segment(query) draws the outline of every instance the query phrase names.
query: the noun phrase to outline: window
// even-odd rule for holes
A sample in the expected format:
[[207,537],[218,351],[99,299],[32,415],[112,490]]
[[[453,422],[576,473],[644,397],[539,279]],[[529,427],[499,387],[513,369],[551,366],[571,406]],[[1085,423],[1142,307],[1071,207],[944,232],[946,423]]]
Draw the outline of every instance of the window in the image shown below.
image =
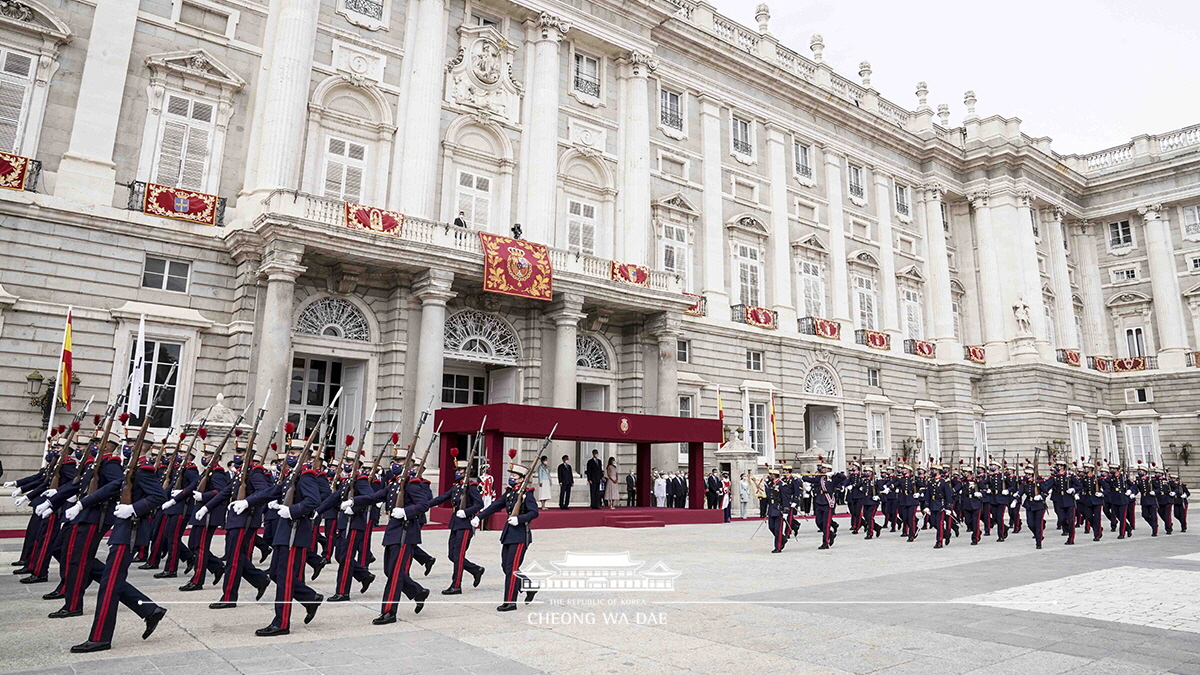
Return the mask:
[[804,316],[815,317],[824,317],[824,311],[825,291],[822,272],[820,265],[814,262],[806,261],[800,261],[799,266],[804,303]]
[[897,247],[901,252],[914,257],[918,254],[916,240],[909,237],[901,236],[897,236]]
[[499,21],[491,17],[473,12],[471,15],[471,24],[477,26],[499,28]]
[[154,168],[152,172],[154,183],[193,190],[205,190],[215,111],[215,104],[190,98],[180,94],[168,93],[162,123]]
[[581,93],[594,98],[599,98],[601,93],[600,82],[600,65],[598,59],[584,54],[576,53],[574,57],[574,75],[573,84],[574,90]]
[[1109,248],[1115,249],[1118,248],[1128,247],[1133,245],[1132,235],[1129,220],[1118,221],[1108,224],[1109,234]]
[[1116,464],[1120,464],[1120,459],[1117,441],[1117,433],[1115,425],[1109,423],[1101,424],[1101,439],[1105,462]]
[[189,263],[150,257],[146,257],[142,277],[142,287],[183,293],[187,293],[190,269]]
[[898,184],[895,187],[895,193],[896,209],[897,213],[907,216],[910,215],[909,187]]
[[1083,311],[1082,306],[1076,304],[1073,308],[1073,319],[1076,331],[1076,338],[1077,344],[1083,344],[1084,333],[1083,318]]
[[688,283],[689,259],[688,234],[685,226],[667,223],[663,225],[662,248],[662,266],[663,270],[677,274],[683,277],[685,290],[689,287]]
[[363,191],[363,181],[366,165],[366,145],[331,136],[326,139],[325,184],[324,197],[356,203],[360,201]]
[[1154,400],[1152,388],[1146,387],[1130,388],[1125,390],[1125,400],[1127,404],[1140,403],[1150,403]]
[[813,178],[813,171],[811,161],[811,146],[806,145],[797,141],[794,142],[795,170],[798,175],[805,178]]
[[682,95],[676,92],[665,89],[660,89],[660,121],[662,125],[678,130],[682,131],[684,127],[684,123],[682,107]]
[[1046,327],[1046,335],[1051,347],[1057,346],[1057,333],[1056,320],[1054,311],[1052,298],[1044,298],[1044,315]]
[[690,362],[690,342],[687,340],[677,340],[677,362],[687,363]]
[[[694,417],[694,398],[689,395],[682,395],[678,397],[679,418],[690,418]],[[688,457],[688,443],[682,442],[678,445],[679,462],[686,464]]]
[[568,224],[568,248],[570,252],[591,255],[595,254],[596,210],[595,205],[574,200],[570,200],[568,206],[569,215]]
[[851,164],[848,167],[848,179],[850,196],[860,199],[865,199],[865,193],[863,183],[863,171],[862,167]]
[[[175,394],[179,376],[178,368],[168,381],[167,377],[172,365],[179,362],[183,345],[179,343],[162,342],[157,340],[145,339],[142,357],[143,370],[142,377],[143,384],[140,400],[130,405],[129,410],[132,415],[126,426],[132,429],[140,426],[147,408],[160,387],[167,388],[151,416],[150,428],[164,429],[172,426],[174,421]],[[138,361],[136,341],[130,351],[130,370],[135,367]]]
[[1194,272],[1200,271],[1200,256],[1196,257],[1192,257],[1190,260],[1190,270]]
[[950,232],[950,222],[948,214],[948,209],[945,201],[939,202],[943,230],[946,232]]
[[858,325],[859,329],[876,330],[876,297],[873,279],[859,276],[855,279]]
[[961,303],[959,299],[954,299],[951,304],[954,336],[956,342],[962,342],[961,329]]
[[1184,235],[1187,237],[1200,237],[1200,205],[1194,205],[1183,208],[1183,221]]
[[1034,209],[1029,209],[1031,225],[1032,232],[1035,238],[1040,239],[1040,232],[1037,211]]
[[925,458],[920,458],[922,461],[928,458],[932,458],[933,463],[940,463],[941,457],[939,425],[936,417],[920,417],[918,421],[918,428],[924,443]]
[[32,56],[18,52],[0,48],[0,114],[0,151],[9,152],[18,152],[26,123],[32,89],[32,81],[34,61]]
[[871,413],[869,434],[871,451],[876,454],[882,453],[886,450],[885,439],[885,424],[886,416],[882,413]]
[[763,403],[750,403],[748,412],[749,424],[748,440],[751,447],[757,452],[760,457],[765,455],[767,448],[767,427],[768,423],[767,412],[767,405]]
[[1125,328],[1125,342],[1128,357],[1146,356],[1146,348],[1144,332],[1142,327]]
[[974,420],[973,428],[974,459],[981,464],[987,460],[988,452],[987,427],[986,422],[982,420]]
[[457,207],[468,227],[486,230],[489,222],[491,196],[490,191],[491,177],[460,170],[458,176],[456,199]]
[[751,371],[758,372],[762,372],[763,368],[763,352],[755,350],[746,350],[746,368]]
[[1086,458],[1088,461],[1092,459],[1089,446],[1087,425],[1085,421],[1081,420],[1073,420],[1071,423],[1071,443],[1075,458]]
[[751,135],[751,123],[736,116],[732,118],[732,143],[734,152],[749,156],[753,154]]
[[880,370],[877,368],[867,368],[867,384],[871,387],[880,387]]
[[1156,444],[1152,425],[1148,424],[1137,425],[1131,424],[1124,425],[1126,438],[1127,458],[1127,464],[1130,468],[1137,467],[1139,460],[1142,466],[1148,466],[1151,462],[1158,463]]
[[473,376],[461,374],[443,373],[442,395],[441,400],[443,404],[464,405],[483,405],[485,401],[485,378],[481,376]]
[[740,244],[736,247],[738,251],[737,259],[739,274],[739,297],[741,305],[760,306],[760,280],[762,273],[762,264],[760,260],[760,253],[758,247]]
[[902,289],[902,312],[905,322],[906,335],[908,339],[923,340],[924,332],[923,317],[920,292],[908,289]]
[[1110,270],[1110,276],[1114,284],[1128,281],[1133,281],[1138,279],[1138,271],[1136,267],[1129,268],[1123,268]]

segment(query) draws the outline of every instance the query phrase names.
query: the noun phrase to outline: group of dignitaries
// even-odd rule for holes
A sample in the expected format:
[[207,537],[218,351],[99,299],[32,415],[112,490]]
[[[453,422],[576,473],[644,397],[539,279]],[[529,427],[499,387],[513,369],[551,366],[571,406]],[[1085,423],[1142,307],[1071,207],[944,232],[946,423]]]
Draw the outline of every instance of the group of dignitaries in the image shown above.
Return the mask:
[[[156,571],[154,578],[181,578],[180,591],[193,592],[211,588],[220,595],[208,608],[219,611],[238,607],[243,581],[252,587],[256,603],[275,585],[274,618],[255,634],[264,637],[289,634],[294,601],[304,610],[303,623],[310,623],[323,603],[349,601],[356,585],[364,595],[375,580],[372,535],[385,512],[388,516],[383,536],[385,585],[377,625],[394,623],[401,594],[412,601],[420,614],[430,593],[409,572],[415,560],[429,576],[436,559],[420,547],[429,508],[450,505],[448,557],[454,569],[444,595],[462,594],[464,574],[478,587],[486,569],[466,558],[470,543],[482,520],[503,509],[508,516],[501,534],[504,599],[498,611],[514,611],[521,591],[529,604],[537,590],[518,570],[531,542],[529,523],[538,516],[537,502],[525,479],[530,469],[513,462],[503,496],[486,504],[476,477],[467,478],[468,461],[456,461],[453,485],[436,497],[423,475],[424,459],[405,451],[391,434],[391,462],[383,461],[384,449],[373,462],[351,435],[329,463],[320,444],[296,437],[290,422],[285,428],[282,450],[274,441],[255,444],[255,431],[245,440],[237,424],[220,444],[210,444],[205,427],[154,443],[146,429],[124,428],[125,417],[103,424],[96,414],[94,433],[79,431],[79,420],[53,431],[41,471],[5,484],[18,504],[33,508],[16,571],[25,585],[51,581],[51,559],[57,562],[57,586],[42,598],[64,602],[49,618],[60,619],[83,615],[85,594],[94,582],[98,584],[93,625],[85,641],[70,648],[75,653],[110,649],[119,601],[145,621],[143,640],[150,637],[167,612],[128,581],[129,567]],[[326,597],[306,584],[336,561],[334,593]],[[107,534],[109,551],[104,563],[96,556]],[[222,463],[221,452],[232,435],[231,460]],[[217,531],[224,533],[224,551],[212,549]]]
[[1142,517],[1155,538],[1161,528],[1172,535],[1175,522],[1186,533],[1189,491],[1179,476],[1155,465],[1137,464],[1132,477],[1119,465],[1054,462],[1048,476],[1042,476],[1032,460],[1019,469],[994,461],[976,468],[961,466],[955,471],[936,464],[927,467],[885,466],[877,473],[873,467],[852,462],[845,473],[833,473],[833,466],[819,458],[816,475],[793,474],[791,466],[771,467],[761,485],[767,522],[772,535],[773,553],[782,552],[789,538],[799,532],[801,495],[810,494],[815,524],[821,533],[820,550],[833,547],[840,526],[833,518],[839,503],[849,511],[851,534],[864,530],[866,540],[880,538],[885,527],[912,542],[925,530],[935,533],[934,548],[942,548],[965,528],[974,546],[995,530],[999,543],[1027,526],[1039,550],[1043,544],[1047,511],[1053,507],[1057,529],[1067,545],[1073,545],[1079,528],[1099,542],[1103,535],[1105,519],[1119,540],[1132,536],[1136,526],[1135,507],[1140,504]]

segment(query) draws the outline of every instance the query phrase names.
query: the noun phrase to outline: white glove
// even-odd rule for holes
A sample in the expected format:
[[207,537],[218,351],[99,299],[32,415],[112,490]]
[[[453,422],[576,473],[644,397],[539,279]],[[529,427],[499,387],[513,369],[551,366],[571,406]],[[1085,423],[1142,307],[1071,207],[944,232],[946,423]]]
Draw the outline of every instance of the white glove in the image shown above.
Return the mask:
[[974,497],[979,498],[981,498],[982,494],[981,492],[977,491],[973,493]]
[[1006,489],[1002,491],[1002,495],[1007,495],[1009,494],[1009,490]]
[[49,488],[42,493],[42,497],[43,496],[48,499],[52,497],[57,493],[57,489]]
[[1134,496],[1132,491],[1127,489],[1126,494],[1128,497],[1132,497]]
[[243,499],[235,501],[231,504],[233,510],[236,514],[241,515],[249,506],[248,501]]
[[291,508],[284,505],[280,505],[277,510],[279,514],[280,518],[290,520],[292,516],[290,509]]
[[22,490],[19,488],[13,490],[10,496],[14,498],[18,497],[22,494]]
[[340,506],[343,511],[348,513],[352,512],[352,509],[354,502],[350,499],[342,501]]
[[1157,492],[1152,490],[1149,494],[1152,496],[1157,495]]
[[51,507],[49,502],[44,502],[35,507],[35,512],[39,517],[44,518],[48,517],[51,511]]
[[267,505],[270,509],[274,510],[278,509],[280,503],[276,500],[271,500]]
[[208,515],[208,510],[206,506],[201,506],[195,513],[195,519],[200,520],[204,519]]
[[404,508],[400,507],[395,507],[391,512],[391,517],[398,520],[406,520],[406,514]]
[[1176,496],[1176,492],[1170,492],[1169,495],[1173,497]]
[[164,511],[176,505],[176,501],[173,499],[169,499],[163,503],[159,508]]
[[1011,502],[1010,507],[1011,508],[1015,508],[1018,506],[1018,502],[1019,501],[1015,500]]
[[175,489],[177,490],[172,490],[171,495],[172,499],[177,497],[184,492],[183,491],[182,489]]
[[477,529],[480,524],[480,521],[478,517],[473,517],[470,521],[471,526]]
[[352,504],[348,506],[342,506],[341,511],[349,516],[353,516],[354,512]]
[[3,483],[3,488],[7,489],[16,487],[16,481],[5,481],[7,482]]
[[924,514],[928,515],[930,512],[928,508],[923,508],[921,512]]
[[72,520],[76,518],[81,512],[83,508],[81,504],[77,503],[71,507],[65,512],[65,516],[67,520]]
[[890,488],[886,488],[886,486],[882,491],[883,494],[890,494]]
[[880,501],[880,497],[879,496],[875,496],[874,495],[873,500],[877,502]]
[[1037,501],[1042,501],[1044,500],[1043,496],[1039,495],[1035,496],[1032,498]]
[[114,511],[115,517],[122,519],[127,519],[132,517],[135,513],[134,508],[131,504],[118,504]]
[[460,519],[466,519],[466,514],[465,510],[460,509],[455,512],[456,517]]
[[516,516],[512,516],[508,518],[508,523],[510,526],[514,526],[514,527],[518,525],[518,519]]
[[194,500],[198,501],[202,500],[203,496],[202,492],[197,491],[193,491],[192,495],[193,495]]
[[1068,488],[1066,492],[1068,493],[1066,494],[1073,494],[1075,493],[1075,489],[1073,488]]
[[14,498],[14,504],[16,507],[20,507],[29,501],[28,497],[24,495],[19,495]]

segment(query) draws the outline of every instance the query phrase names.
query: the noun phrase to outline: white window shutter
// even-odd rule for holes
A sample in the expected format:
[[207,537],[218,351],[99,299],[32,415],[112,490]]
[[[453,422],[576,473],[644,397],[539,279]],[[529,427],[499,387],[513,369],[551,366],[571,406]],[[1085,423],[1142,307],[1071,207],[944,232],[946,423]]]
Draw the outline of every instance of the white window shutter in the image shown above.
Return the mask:
[[18,145],[19,137],[25,112],[25,104],[28,84],[14,79],[3,77],[0,81],[0,150],[7,152],[16,152]]
[[344,164],[329,158],[326,163],[325,180],[325,195],[327,198],[342,199],[343,193],[344,172],[345,168]]
[[360,167],[347,165],[345,171],[344,200],[357,203],[361,201],[363,178],[363,169]]
[[189,129],[183,156],[181,173],[178,186],[188,189],[201,190],[205,187],[205,180],[208,158],[210,133],[206,128],[193,127]]
[[177,186],[180,178],[184,152],[184,145],[186,141],[188,129],[187,124],[169,120],[164,123],[159,142],[157,166],[154,182],[162,185]]

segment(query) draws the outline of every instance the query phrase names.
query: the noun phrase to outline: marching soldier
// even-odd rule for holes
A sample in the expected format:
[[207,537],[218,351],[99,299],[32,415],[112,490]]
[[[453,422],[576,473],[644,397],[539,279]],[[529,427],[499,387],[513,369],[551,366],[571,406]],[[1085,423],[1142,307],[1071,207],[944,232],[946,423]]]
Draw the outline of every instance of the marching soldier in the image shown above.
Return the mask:
[[902,526],[902,534],[906,537],[908,542],[914,541],[917,536],[916,510],[920,502],[920,494],[922,486],[914,474],[911,467],[907,465],[901,465],[898,469],[900,475],[894,480],[892,489],[897,492],[897,514]]
[[1147,470],[1139,459],[1137,471],[1137,477],[1134,482],[1134,489],[1142,508],[1142,517],[1151,527],[1152,537],[1158,537],[1158,491],[1154,481],[1149,475]]
[[[352,500],[345,500],[339,505],[345,516],[345,533],[341,547],[337,552],[339,564],[335,589],[335,594],[328,598],[328,602],[341,602],[348,601],[352,581],[361,582],[361,594],[366,592],[376,576],[366,569],[362,541],[366,534],[369,514],[369,504],[365,502],[356,503]],[[369,495],[376,492],[370,488],[370,474],[360,471],[357,476],[350,475],[354,468],[355,451],[348,449],[343,455],[342,473],[344,477],[341,489],[334,491],[341,495],[345,495],[350,481],[354,481],[354,495]],[[354,437],[347,435],[346,440],[347,448],[353,444]]]
[[860,475],[861,505],[861,523],[865,525],[867,532],[865,539],[869,540],[880,536],[883,527],[875,522],[876,513],[881,501],[883,482],[875,477],[874,469],[870,467],[865,467]]
[[790,532],[790,536],[795,536],[799,529],[800,523],[796,516],[796,511],[802,490],[802,483],[792,474],[793,468],[789,465],[781,465],[780,496],[783,505],[782,510],[784,514],[785,528]]
[[885,517],[885,523],[890,526],[889,532],[895,532],[899,521],[899,509],[898,504],[899,492],[891,487],[898,480],[899,474],[895,467],[889,467],[885,464],[883,479],[884,484],[883,493],[883,509]]
[[1153,483],[1158,494],[1158,509],[1159,517],[1164,526],[1165,534],[1169,535],[1173,534],[1173,523],[1172,518],[1175,502],[1175,494],[1168,476],[1162,468],[1155,468]]
[[1026,514],[1026,520],[1034,537],[1037,549],[1041,549],[1044,538],[1045,514],[1046,509],[1045,496],[1049,481],[1042,482],[1035,474],[1035,469],[1031,466],[1027,466],[1024,470],[1024,478],[1018,486],[1018,498],[1022,499]]
[[1006,540],[1008,533],[1005,521],[1006,510],[1009,503],[1010,487],[1006,478],[1000,470],[1000,465],[994,461],[989,463],[989,471],[983,483],[983,497],[984,507],[988,512],[989,522],[996,526],[998,534],[998,543]]
[[[65,508],[62,502],[56,504],[54,498],[63,486],[70,485],[76,474],[77,465],[72,448],[68,447],[66,435],[55,440],[53,458],[48,460],[47,467],[53,467],[47,477],[45,490],[41,492],[40,499],[34,499],[31,503],[34,507],[34,514],[43,521],[41,539],[33,549],[31,558],[26,565],[31,571],[30,576],[19,581],[24,584],[42,583],[48,581],[49,565],[52,557],[62,563],[62,554],[61,545],[63,537],[62,514]],[[81,433],[75,433],[76,440],[84,440]],[[78,423],[73,423],[72,428],[78,430]]]
[[517,610],[516,599],[521,588],[526,588],[525,604],[530,604],[536,593],[526,576],[520,572],[520,567],[532,541],[530,522],[539,515],[533,487],[523,489],[527,472],[526,467],[514,463],[510,466],[507,486],[502,499],[498,499],[478,513],[472,524],[485,519],[492,514],[504,509],[509,515],[501,535],[502,551],[502,567],[505,574],[504,603],[496,608],[502,612]]
[[859,464],[851,461],[847,467],[846,478],[843,488],[845,492],[845,503],[849,512],[852,535],[857,535],[861,525],[862,504],[863,494],[860,482],[862,478]]
[[1187,484],[1183,483],[1181,477],[1177,474],[1171,475],[1173,488],[1176,494],[1175,498],[1174,511],[1175,518],[1179,523],[1181,533],[1187,533],[1187,520],[1188,502],[1190,495]]
[[204,492],[193,492],[193,499],[197,507],[192,520],[192,529],[194,542],[193,559],[189,564],[193,574],[190,581],[179,588],[183,592],[203,589],[209,571],[213,574],[213,583],[218,584],[225,571],[225,565],[221,558],[211,554],[211,542],[216,530],[225,527],[227,509],[222,508],[210,509],[209,506],[219,494],[229,486],[231,480],[228,473],[218,460],[214,463],[214,448],[201,440],[201,464],[205,467],[212,466]]
[[431,508],[449,501],[455,510],[450,522],[450,533],[448,545],[448,557],[454,567],[450,586],[441,592],[445,595],[460,595],[463,572],[468,571],[473,576],[473,587],[477,587],[481,581],[485,568],[467,560],[466,553],[474,534],[474,529],[470,522],[483,507],[482,497],[476,480],[468,481],[465,477],[469,468],[465,460],[457,460],[454,478],[455,484],[447,491],[431,500],[429,506]]
[[1093,534],[1093,541],[1100,541],[1103,534],[1102,507],[1105,500],[1103,485],[1097,475],[1096,467],[1092,465],[1086,465],[1085,474],[1080,480],[1081,487],[1079,505],[1083,513],[1084,520]]
[[[321,473],[318,460],[296,468],[300,473],[291,484],[287,486],[279,501],[270,501],[268,507],[278,512],[279,520],[273,534],[272,577],[276,585],[274,617],[269,625],[255,631],[255,636],[268,637],[290,634],[292,602],[297,600],[306,610],[304,624],[311,623],[324,598],[304,583],[306,551],[312,539],[313,518],[317,511],[321,496],[318,477]],[[290,449],[297,457],[301,448]],[[266,491],[272,493],[277,492],[269,487]]]
[[415,602],[414,613],[420,613],[430,592],[411,578],[412,547],[420,544],[423,517],[430,505],[431,493],[429,482],[420,477],[420,459],[413,457],[407,477],[404,473],[404,460],[394,456],[390,469],[391,480],[378,491],[355,497],[356,507],[383,502],[389,509],[390,518],[383,539],[385,550],[384,569],[387,580],[384,590],[380,615],[371,621],[375,626],[396,622],[397,604],[401,593]]
[[163,527],[165,534],[164,554],[166,558],[163,571],[155,574],[155,578],[173,578],[177,576],[178,564],[182,554],[186,562],[191,561],[191,552],[181,546],[193,492],[199,483],[199,470],[193,462],[191,453],[181,449],[176,455],[176,475],[163,487],[172,486],[170,496],[162,506],[160,512],[164,517]]
[[836,525],[833,521],[836,505],[835,491],[847,479],[843,473],[831,476],[827,473],[833,470],[833,466],[824,462],[819,456],[818,471],[818,476],[804,476],[803,480],[812,486],[814,502],[814,512],[816,524],[822,533],[822,543],[818,550],[825,550],[832,546],[836,538]]
[[[1011,533],[1020,533],[1022,525],[1020,501],[1014,498],[1008,500],[1008,514]],[[1008,496],[1014,496],[1019,478],[1014,468],[1002,460],[1004,467],[1004,472],[1006,483],[1009,487],[1010,493]]]
[[982,468],[976,468],[974,475],[968,471],[963,484],[961,501],[963,512],[963,516],[971,533],[971,545],[978,545],[983,535],[983,529],[981,519],[981,515],[986,506],[983,497],[983,485],[986,481],[986,474]]
[[939,549],[949,542],[949,535],[946,520],[949,517],[945,510],[953,504],[953,489],[951,484],[943,475],[943,467],[939,465],[931,465],[930,470],[931,476],[925,489],[926,504],[924,512],[930,519],[937,534],[937,539],[934,548]]
[[256,601],[262,599],[271,581],[267,573],[254,566],[251,552],[254,547],[254,538],[262,522],[261,505],[273,500],[272,491],[273,483],[266,469],[260,465],[250,467],[246,477],[247,482],[246,499],[235,500],[241,484],[241,467],[245,459],[245,448],[239,444],[235,446],[233,461],[233,475],[228,485],[209,501],[208,510],[227,509],[225,517],[225,571],[221,600],[208,605],[210,609],[224,609],[237,607],[240,584],[243,577],[257,590]]
[[773,537],[774,546],[771,553],[781,553],[788,540],[788,526],[784,519],[784,515],[788,507],[785,503],[781,488],[781,483],[778,469],[772,467],[768,469],[764,487],[767,510],[768,527]]
[[1076,531],[1076,500],[1080,487],[1080,481],[1066,471],[1066,462],[1061,460],[1056,463],[1055,471],[1050,481],[1051,498],[1058,516],[1058,527],[1063,535],[1068,537],[1065,545],[1073,545]]

